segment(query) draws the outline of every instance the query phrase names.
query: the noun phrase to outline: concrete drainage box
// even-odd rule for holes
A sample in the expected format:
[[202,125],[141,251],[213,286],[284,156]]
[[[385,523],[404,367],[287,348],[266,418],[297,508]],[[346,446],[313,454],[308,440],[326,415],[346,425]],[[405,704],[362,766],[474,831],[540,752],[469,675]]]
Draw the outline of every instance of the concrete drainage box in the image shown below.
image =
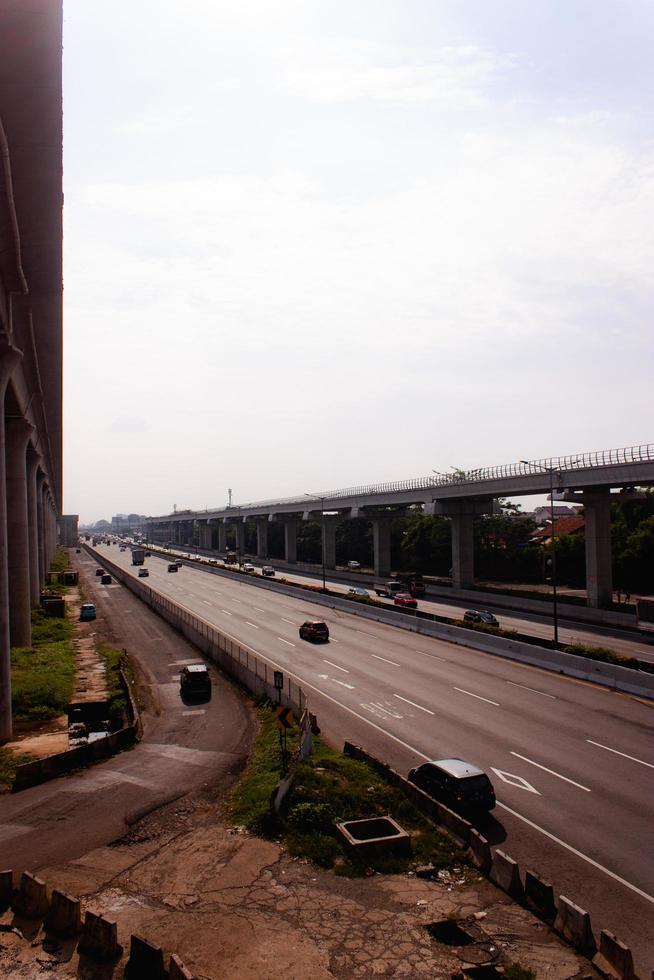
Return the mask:
[[380,855],[390,851],[406,853],[410,851],[410,838],[406,831],[390,816],[385,816],[344,822],[335,824],[337,830],[341,835],[350,851],[354,855],[359,854],[363,855],[370,854]]

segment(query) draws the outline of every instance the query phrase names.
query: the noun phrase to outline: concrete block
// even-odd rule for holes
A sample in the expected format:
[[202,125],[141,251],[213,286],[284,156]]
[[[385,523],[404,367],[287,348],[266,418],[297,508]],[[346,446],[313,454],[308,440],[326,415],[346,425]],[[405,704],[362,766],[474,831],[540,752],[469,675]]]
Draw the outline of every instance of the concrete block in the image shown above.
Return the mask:
[[511,858],[499,849],[495,851],[489,877],[492,882],[512,897],[520,901],[524,899],[524,892],[520,876],[518,863]]
[[125,971],[124,976],[130,980],[141,980],[146,977],[150,980],[166,980],[166,972],[164,966],[164,960],[162,948],[132,933],[130,944],[130,956]]
[[614,935],[606,930],[602,930],[600,937],[600,949],[593,959],[592,964],[602,975],[610,980],[636,980],[631,950]]
[[81,930],[81,906],[79,900],[58,890],[52,890],[50,909],[45,920],[45,925],[48,930],[60,936],[76,936]]
[[525,899],[530,908],[545,922],[552,923],[556,915],[556,907],[553,886],[534,872],[527,870],[525,876]]
[[13,906],[16,911],[28,918],[37,919],[44,917],[48,910],[48,902],[45,882],[27,872],[22,872],[18,892],[14,900]]
[[78,951],[94,959],[110,961],[118,958],[122,953],[122,946],[118,943],[116,922],[107,919],[100,915],[87,911],[85,917],[83,932],[78,945]]
[[168,976],[170,980],[194,980],[192,973],[186,968],[177,954],[172,954],[170,960]]
[[4,870],[0,872],[0,905],[9,905],[13,896],[13,874],[12,870]]
[[468,855],[473,864],[484,874],[488,874],[492,864],[492,855],[489,843],[478,831],[471,827],[469,834],[469,850]]
[[574,947],[585,954],[591,956],[595,953],[597,948],[592,931],[589,913],[579,907],[564,896],[559,896],[558,907],[554,925],[555,930]]

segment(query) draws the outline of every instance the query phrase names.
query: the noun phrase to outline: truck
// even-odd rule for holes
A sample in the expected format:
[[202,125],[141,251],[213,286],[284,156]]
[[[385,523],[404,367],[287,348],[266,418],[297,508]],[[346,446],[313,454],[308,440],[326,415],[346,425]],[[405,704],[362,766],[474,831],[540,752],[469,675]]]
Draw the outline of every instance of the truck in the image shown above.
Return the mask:
[[228,550],[225,555],[224,560],[225,564],[231,564],[236,563],[237,558],[236,557],[236,552],[234,551]]
[[413,572],[399,572],[394,576],[397,581],[403,585],[403,591],[408,592],[413,598],[422,598],[426,595],[425,585],[421,574]]
[[132,548],[132,565],[136,566],[144,564],[145,554],[145,549],[138,547],[140,548]]
[[406,592],[407,588],[404,584],[397,581],[386,581],[388,582],[379,583],[374,586],[374,590],[377,596],[382,596],[392,598],[400,593]]

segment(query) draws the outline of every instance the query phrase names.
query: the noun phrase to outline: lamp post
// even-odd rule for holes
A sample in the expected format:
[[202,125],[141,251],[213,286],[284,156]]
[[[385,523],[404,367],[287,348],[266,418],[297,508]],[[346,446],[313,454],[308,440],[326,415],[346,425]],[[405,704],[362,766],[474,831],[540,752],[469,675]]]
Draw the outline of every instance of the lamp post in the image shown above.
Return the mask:
[[551,558],[551,569],[553,609],[553,621],[554,643],[557,647],[559,642],[558,629],[557,592],[556,569],[556,536],[554,502],[554,477],[555,469],[541,464],[535,464],[526,460],[521,460],[521,464],[531,467],[537,471],[548,473],[550,482],[550,498],[551,536],[552,553]]
[[324,512],[324,505],[325,497],[313,494],[305,493],[304,495],[314,500],[320,500],[321,504],[321,552],[322,574],[322,591],[326,592],[325,556],[325,535]]

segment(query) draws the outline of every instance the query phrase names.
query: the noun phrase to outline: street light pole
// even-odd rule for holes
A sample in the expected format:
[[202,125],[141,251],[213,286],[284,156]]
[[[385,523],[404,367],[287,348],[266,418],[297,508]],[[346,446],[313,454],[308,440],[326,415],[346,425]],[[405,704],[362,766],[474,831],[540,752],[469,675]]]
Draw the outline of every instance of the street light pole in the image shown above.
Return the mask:
[[322,591],[326,592],[325,549],[325,534],[324,511],[324,505],[325,497],[306,493],[304,495],[315,500],[320,500],[321,504],[321,552],[322,574]]
[[520,460],[522,464],[532,467],[537,470],[548,473],[550,482],[550,508],[551,530],[551,545],[552,549],[551,560],[551,569],[553,612],[553,636],[555,647],[559,644],[558,621],[557,592],[556,561],[556,535],[554,501],[554,468],[539,464],[535,464],[526,460]]

